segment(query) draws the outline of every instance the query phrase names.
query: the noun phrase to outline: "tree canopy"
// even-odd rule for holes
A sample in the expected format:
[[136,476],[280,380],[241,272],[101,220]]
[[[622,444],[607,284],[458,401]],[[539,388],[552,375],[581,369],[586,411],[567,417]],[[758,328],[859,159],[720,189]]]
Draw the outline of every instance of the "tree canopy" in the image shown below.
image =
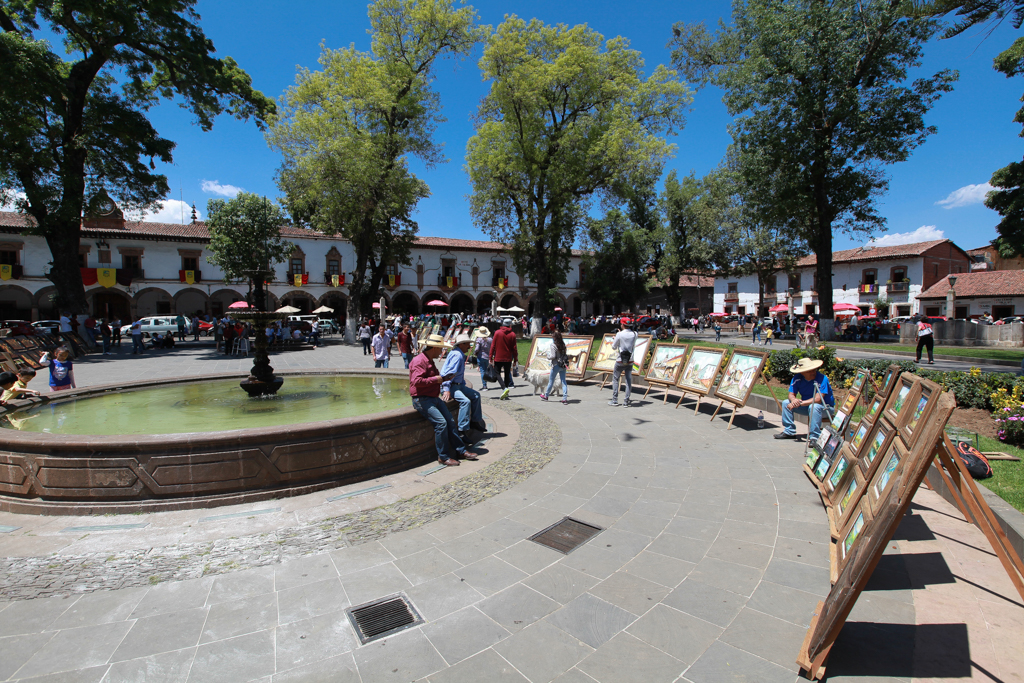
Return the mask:
[[509,15],[490,37],[479,64],[482,76],[492,84],[478,111],[475,134],[468,143],[466,166],[473,188],[469,206],[475,223],[494,239],[510,245],[512,257],[519,271],[530,277],[538,286],[537,313],[551,313],[556,287],[566,279],[571,251],[596,199],[614,207],[634,189],[653,186],[673,148],[662,136],[683,125],[683,110],[692,97],[673,71],[659,65],[647,79],[643,77],[644,63],[639,52],[629,49],[628,41],[620,37],[607,40],[586,26],[547,25],[536,19],[527,22]]
[[207,202],[208,218],[206,222],[210,237],[208,262],[221,268],[227,281],[247,281],[255,293],[254,304],[258,310],[266,310],[264,283],[273,280],[273,266],[286,260],[294,245],[280,237],[280,227],[288,220],[280,206],[252,193],[242,192],[230,200],[211,199]]
[[[788,220],[817,256],[818,303],[825,339],[832,333],[832,231],[867,234],[885,224],[875,205],[889,183],[882,166],[905,160],[935,129],[924,124],[924,116],[940,95],[950,90],[958,75],[949,69],[910,81],[908,71],[921,65],[922,46],[940,28],[937,20],[907,15],[902,0],[734,0],[732,26],[721,25],[714,37],[703,25],[676,24],[673,57],[678,68],[693,81],[722,87],[728,111],[737,117],[731,132],[740,151],[755,151],[774,180],[774,195],[765,206],[780,223]],[[758,180],[745,174],[745,182]]]
[[300,70],[296,83],[282,98],[282,112],[272,123],[267,141],[285,157],[277,177],[288,209],[296,221],[329,235],[340,235],[351,241],[356,254],[351,277],[346,334],[353,339],[359,315],[369,311],[389,262],[406,263],[417,226],[410,216],[419,200],[430,195],[428,186],[408,169],[408,159],[417,158],[428,168],[444,160],[440,145],[433,139],[434,128],[442,121],[439,97],[432,88],[434,63],[442,57],[467,55],[482,36],[472,6],[457,8],[452,0],[377,0],[369,9],[373,50],[363,53],[352,47],[336,50],[323,49],[320,59],[321,71]]
[[586,275],[580,285],[581,293],[585,301],[601,301],[615,306],[617,310],[629,309],[647,294],[649,277],[647,272],[651,250],[651,234],[633,222],[628,215],[618,208],[613,208],[601,219],[591,221],[587,228],[583,239],[584,253],[582,260]]
[[[171,163],[174,142],[160,137],[145,115],[147,110],[159,100],[174,98],[208,131],[217,115],[224,112],[241,119],[254,118],[259,126],[275,105],[252,86],[250,77],[229,57],[215,58],[213,44],[199,26],[193,0],[107,0],[100,2],[45,0],[0,0],[0,142],[0,196],[34,219],[37,233],[45,237],[53,258],[50,276],[57,290],[57,304],[78,313],[87,310],[78,262],[81,221],[87,195],[107,191],[124,206],[146,207],[167,194],[167,178],[154,171],[154,160]],[[46,40],[52,34],[62,41],[59,51]]]

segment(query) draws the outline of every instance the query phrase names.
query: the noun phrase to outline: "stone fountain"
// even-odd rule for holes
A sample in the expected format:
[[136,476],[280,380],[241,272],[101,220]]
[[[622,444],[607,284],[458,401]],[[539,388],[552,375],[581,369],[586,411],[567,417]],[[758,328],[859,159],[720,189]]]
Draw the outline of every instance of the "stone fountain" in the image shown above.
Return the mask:
[[284,319],[284,314],[269,312],[244,310],[233,314],[237,319],[251,323],[255,333],[254,348],[254,362],[249,377],[240,383],[241,388],[251,397],[258,397],[276,394],[283,384],[284,378],[274,375],[274,369],[270,364],[267,339],[265,329],[270,323]]

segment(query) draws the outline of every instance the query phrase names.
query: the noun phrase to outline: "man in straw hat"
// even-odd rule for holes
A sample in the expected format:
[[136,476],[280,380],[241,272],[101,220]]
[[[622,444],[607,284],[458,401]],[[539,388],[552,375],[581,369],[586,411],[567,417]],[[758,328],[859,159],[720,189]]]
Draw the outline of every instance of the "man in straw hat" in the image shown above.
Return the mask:
[[466,354],[472,342],[470,336],[462,331],[455,339],[454,347],[447,356],[441,371],[441,375],[452,378],[442,383],[440,398],[444,401],[454,398],[460,405],[458,424],[460,435],[465,443],[474,443],[477,439],[472,436],[472,429],[486,433],[486,426],[483,420],[480,393],[468,387],[465,382]]
[[450,375],[443,375],[437,371],[434,361],[445,347],[443,336],[432,334],[423,343],[421,352],[415,356],[410,364],[410,391],[413,407],[433,425],[435,433],[435,442],[439,463],[449,466],[460,465],[458,459],[477,460],[477,453],[467,448],[457,431],[457,426],[444,402],[440,397],[442,383],[454,378]]
[[782,403],[783,411],[782,417],[783,431],[775,435],[775,439],[791,439],[796,437],[794,413],[809,414],[809,440],[814,441],[820,435],[822,419],[825,413],[825,405],[834,406],[834,396],[828,378],[818,370],[824,363],[820,360],[812,360],[808,358],[802,358],[789,369],[793,375],[789,389],[789,398]]

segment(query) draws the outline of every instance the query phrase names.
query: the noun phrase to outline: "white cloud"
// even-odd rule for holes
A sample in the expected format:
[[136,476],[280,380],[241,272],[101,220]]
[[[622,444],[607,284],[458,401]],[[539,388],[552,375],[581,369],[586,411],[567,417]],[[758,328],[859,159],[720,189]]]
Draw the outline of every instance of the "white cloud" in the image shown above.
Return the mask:
[[7,211],[15,211],[17,208],[15,202],[19,199],[25,199],[27,195],[23,192],[17,191],[18,192],[0,194],[0,210]]
[[933,225],[924,225],[913,231],[902,233],[890,233],[869,241],[870,246],[879,246],[879,247],[900,245],[945,239],[944,232]]
[[960,188],[952,192],[944,199],[936,202],[935,204],[947,209],[957,208],[974,204],[982,203],[985,199],[987,194],[994,189],[988,182],[980,184],[968,185]]
[[201,186],[203,192],[214,194],[226,197],[234,197],[240,192],[244,189],[232,185],[222,184],[217,181],[210,181],[203,179]]
[[[191,223],[192,206],[179,200],[170,199],[163,202],[158,203],[148,212],[142,216],[142,220],[148,222],[181,224],[184,219],[184,223]],[[196,211],[198,220],[203,220],[198,207]]]

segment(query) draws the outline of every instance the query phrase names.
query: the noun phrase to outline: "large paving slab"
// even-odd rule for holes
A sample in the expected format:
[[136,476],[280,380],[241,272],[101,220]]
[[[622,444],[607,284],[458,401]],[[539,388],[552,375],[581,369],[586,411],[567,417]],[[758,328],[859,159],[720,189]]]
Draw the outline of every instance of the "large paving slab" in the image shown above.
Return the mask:
[[[525,431],[554,423],[561,438],[552,461],[527,479],[500,494],[434,521],[362,544],[338,539],[338,547],[301,553],[283,563],[254,552],[236,553],[232,571],[113,590],[85,591],[62,569],[77,550],[47,542],[55,533],[22,536],[16,550],[21,556],[35,558],[52,597],[13,600],[0,594],[0,680],[133,681],[527,681],[531,683],[797,681],[795,658],[814,606],[828,591],[828,529],[823,508],[800,470],[801,444],[775,441],[745,412],[727,432],[726,420],[654,400],[629,409],[606,406],[609,391],[573,386],[571,404],[546,403],[518,388],[511,404],[487,400],[486,410],[496,421],[517,404],[531,407],[513,421]],[[980,533],[934,493],[922,490],[837,642],[827,669],[830,682],[942,679],[1021,680],[1024,607]],[[205,358],[199,349],[164,356],[82,363],[76,373],[82,383],[242,369],[246,361]],[[344,609],[394,593],[406,594],[424,618],[422,626],[361,646]],[[526,539],[568,514],[604,530],[567,556]],[[233,518],[234,542],[270,533],[303,549],[299,516],[277,521],[268,532],[262,515]],[[366,367],[356,348],[332,347],[274,361],[277,366]],[[114,552],[143,549],[137,562],[184,545],[172,531],[156,537],[125,528]],[[190,518],[170,512],[160,528],[186,527]],[[37,524],[24,516],[6,516],[0,525]],[[68,518],[43,518],[57,527]]]

